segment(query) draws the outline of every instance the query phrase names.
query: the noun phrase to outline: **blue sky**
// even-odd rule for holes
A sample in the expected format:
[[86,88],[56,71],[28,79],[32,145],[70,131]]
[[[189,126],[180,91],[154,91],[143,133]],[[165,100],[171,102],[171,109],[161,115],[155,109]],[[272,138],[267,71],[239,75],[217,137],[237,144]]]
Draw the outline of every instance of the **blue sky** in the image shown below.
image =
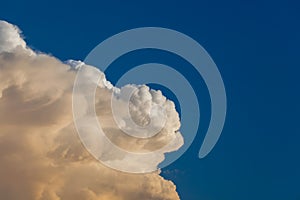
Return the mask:
[[[219,68],[225,84],[228,100],[228,110],[226,122],[221,138],[215,148],[205,159],[199,160],[197,154],[209,122],[209,99],[205,85],[201,83],[196,88],[201,104],[202,119],[196,140],[182,157],[163,171],[163,176],[174,181],[183,200],[206,200],[289,199],[293,200],[300,199],[299,183],[300,179],[300,131],[299,124],[300,102],[299,83],[300,63],[299,59],[300,33],[300,3],[296,1],[157,1],[63,1],[2,1],[0,8],[0,18],[17,25],[23,30],[27,43],[34,48],[51,54],[63,60],[72,59],[84,60],[85,56],[100,42],[112,35],[131,28],[150,26],[166,27],[185,33],[199,42],[209,53]],[[151,51],[150,56],[145,52],[136,52],[117,61],[114,65],[132,66],[148,61],[155,61],[172,65],[187,65],[185,62],[163,52]],[[106,74],[113,83],[118,76],[117,71]]]

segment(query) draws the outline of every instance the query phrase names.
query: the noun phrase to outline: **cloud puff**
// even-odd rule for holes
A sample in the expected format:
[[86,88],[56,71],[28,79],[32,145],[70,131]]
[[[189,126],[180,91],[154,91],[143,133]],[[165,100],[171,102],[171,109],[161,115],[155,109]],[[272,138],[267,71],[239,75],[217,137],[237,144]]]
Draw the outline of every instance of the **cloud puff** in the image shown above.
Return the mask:
[[[160,176],[158,171],[146,174],[130,174],[117,171],[105,166],[88,153],[79,140],[73,121],[72,110],[72,93],[74,80],[79,66],[85,64],[74,61],[64,63],[53,57],[41,53],[37,54],[28,48],[21,36],[18,28],[4,21],[0,21],[0,164],[0,199],[47,200],[112,200],[116,199],[133,200],[147,199],[162,200],[170,200],[179,199],[175,186],[172,182],[165,180]],[[131,101],[131,112],[135,121],[141,124],[147,124],[149,110],[153,104],[160,104],[167,110],[166,126],[151,140],[137,139],[122,133],[114,121],[110,107],[110,97],[113,92],[123,93],[124,89],[114,88],[105,78],[104,73],[96,94],[96,112],[107,136],[114,144],[131,151],[152,151],[173,141],[173,145],[164,151],[159,152],[149,163],[149,167],[154,168],[163,160],[163,153],[178,149],[182,144],[182,138],[178,130],[180,125],[178,116],[173,103],[165,99],[160,92],[150,90],[145,86],[129,86],[137,89]],[[127,162],[131,165],[136,165],[140,162],[125,157],[121,154],[115,153],[109,146],[100,148],[101,158],[109,162],[119,162],[123,164]],[[82,111],[87,112],[83,107]]]
[[18,47],[18,48],[22,48],[24,49],[26,48],[26,44],[24,40],[22,39],[20,35],[21,31],[15,26],[6,22],[7,21],[0,21],[0,53],[6,51],[11,51]]
[[[106,165],[121,171],[138,173],[155,171],[157,167],[164,159],[164,154],[178,149],[183,143],[183,138],[178,130],[180,126],[178,113],[176,112],[174,103],[166,99],[160,91],[150,90],[147,86],[127,85],[121,88],[115,88],[106,80],[104,74],[97,69],[80,63],[75,65],[73,60],[71,65],[77,68],[82,67],[79,73],[82,74],[77,79],[74,92],[74,114],[76,121],[76,126],[83,142],[96,158],[100,160]],[[94,98],[93,85],[97,86],[96,99],[96,103],[88,101]],[[94,105],[96,105],[96,111],[98,118],[94,119]],[[99,120],[102,130],[97,125]]]

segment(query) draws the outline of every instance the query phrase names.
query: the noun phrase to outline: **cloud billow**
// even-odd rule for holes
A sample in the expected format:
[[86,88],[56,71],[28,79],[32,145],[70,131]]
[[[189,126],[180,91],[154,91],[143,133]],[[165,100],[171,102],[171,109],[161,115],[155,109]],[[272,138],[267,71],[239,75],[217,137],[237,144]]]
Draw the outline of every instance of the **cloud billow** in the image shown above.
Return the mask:
[[[172,200],[179,199],[175,185],[171,182],[164,179],[159,175],[159,170],[145,174],[132,174],[120,172],[107,167],[92,156],[83,146],[77,135],[72,114],[72,94],[74,81],[79,65],[85,64],[75,61],[71,61],[64,63],[53,57],[42,53],[36,53],[30,49],[20,35],[20,31],[17,27],[6,22],[0,20],[0,164],[0,199],[47,200],[113,200],[117,199],[132,200],[148,199],[159,200]],[[151,90],[145,86],[138,86],[132,85],[126,87],[136,87],[137,91],[133,97],[131,106],[133,119],[139,124],[147,124],[147,114],[153,102],[159,103],[165,107],[168,112],[165,127],[150,140],[132,138],[122,132],[115,123],[112,114],[110,100],[112,92],[116,90],[105,78],[103,73],[102,82],[96,92],[96,111],[107,137],[115,144],[128,151],[146,152],[158,149],[173,140],[173,145],[163,151],[158,152],[156,156],[148,160],[149,168],[155,169],[164,158],[164,153],[176,150],[184,143],[182,137],[178,130],[180,126],[179,118],[173,103],[165,98],[160,92]],[[102,146],[99,151],[103,159],[109,162],[118,162],[123,165],[138,165],[142,162],[112,151],[109,146]],[[85,112],[83,103],[82,112]]]

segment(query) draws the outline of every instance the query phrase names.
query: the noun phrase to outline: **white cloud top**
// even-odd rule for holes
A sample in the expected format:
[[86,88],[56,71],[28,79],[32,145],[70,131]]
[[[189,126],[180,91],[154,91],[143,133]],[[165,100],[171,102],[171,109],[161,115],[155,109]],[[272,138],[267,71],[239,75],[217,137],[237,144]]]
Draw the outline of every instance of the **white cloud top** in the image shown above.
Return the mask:
[[6,51],[6,52],[10,52],[14,50],[16,48],[20,47],[25,49],[26,48],[26,44],[20,34],[21,32],[18,27],[15,26],[6,22],[7,21],[1,21],[0,19],[0,53]]

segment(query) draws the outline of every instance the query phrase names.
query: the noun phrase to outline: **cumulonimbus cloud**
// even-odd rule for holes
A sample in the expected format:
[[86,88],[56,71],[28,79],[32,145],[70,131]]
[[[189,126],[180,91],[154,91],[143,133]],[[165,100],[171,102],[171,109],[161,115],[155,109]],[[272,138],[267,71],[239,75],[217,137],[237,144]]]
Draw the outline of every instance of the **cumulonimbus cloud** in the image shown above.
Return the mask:
[[[130,200],[152,199],[157,200],[170,200],[179,199],[175,185],[171,182],[164,179],[159,175],[159,171],[146,174],[130,174],[117,171],[106,167],[88,153],[81,143],[76,133],[72,115],[72,95],[73,85],[79,62],[71,61],[64,63],[49,55],[34,52],[27,47],[25,42],[20,35],[20,31],[17,27],[6,22],[0,20],[0,164],[0,199],[15,200],[111,200],[119,199]],[[157,149],[171,141],[173,145],[163,151],[158,152],[157,156],[149,160],[149,168],[155,168],[164,158],[164,153],[176,150],[183,144],[183,139],[178,131],[180,124],[178,115],[172,102],[167,100],[160,92],[151,90],[145,86],[137,86],[133,85],[124,87],[134,87],[138,89],[131,102],[131,114],[136,122],[142,124],[147,123],[147,114],[153,102],[159,103],[165,107],[167,112],[166,126],[151,140],[132,138],[120,131],[114,122],[110,108],[110,99],[113,87],[105,78],[103,73],[103,85],[99,86],[96,96],[96,110],[102,125],[108,137],[114,144],[131,151],[151,151]],[[110,146],[101,149],[101,158],[114,162],[127,163],[131,165],[139,165],[139,161],[132,160],[110,150]]]

